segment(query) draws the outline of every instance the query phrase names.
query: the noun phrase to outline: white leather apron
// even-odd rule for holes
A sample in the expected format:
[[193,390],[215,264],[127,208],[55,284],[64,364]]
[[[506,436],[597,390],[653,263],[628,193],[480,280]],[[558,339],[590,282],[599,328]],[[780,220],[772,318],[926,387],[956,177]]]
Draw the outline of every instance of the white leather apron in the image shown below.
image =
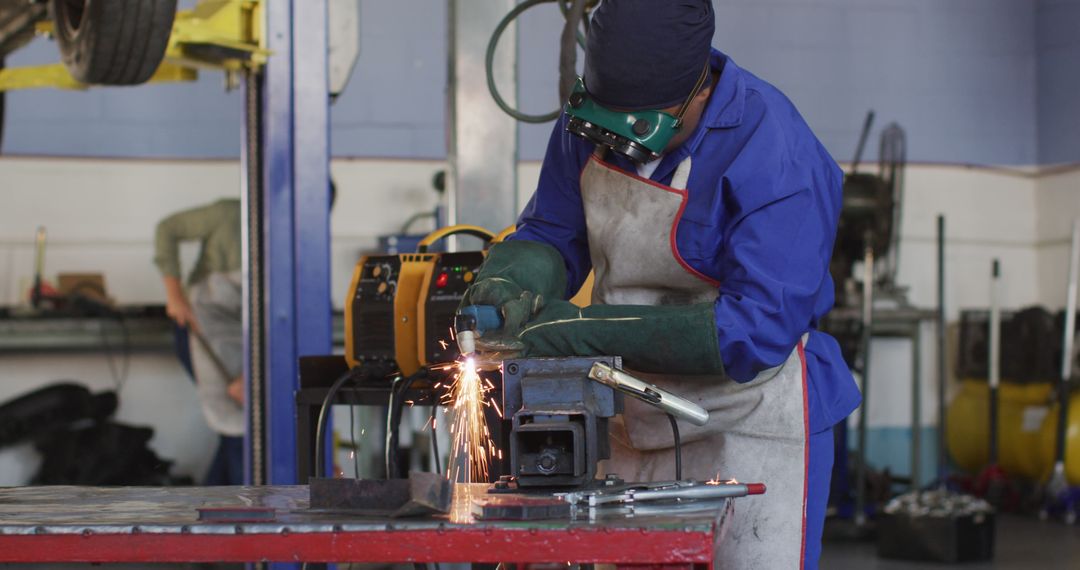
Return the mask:
[[[735,515],[719,548],[717,568],[793,570],[802,566],[804,548],[808,441],[804,352],[805,334],[785,363],[741,384],[725,376],[678,376],[634,373],[640,377],[704,406],[710,413],[710,422],[701,428],[680,421],[684,478],[707,480],[717,478],[766,483],[767,494],[735,500]],[[719,285],[693,271],[680,256],[675,245],[676,230],[687,201],[686,187],[691,165],[689,157],[677,167],[670,187],[618,170],[593,155],[581,175],[581,189],[595,278],[593,304],[675,305],[715,301]],[[629,398],[621,421],[612,423],[612,457],[605,469],[629,481],[674,480],[674,444],[669,422],[663,411]]]

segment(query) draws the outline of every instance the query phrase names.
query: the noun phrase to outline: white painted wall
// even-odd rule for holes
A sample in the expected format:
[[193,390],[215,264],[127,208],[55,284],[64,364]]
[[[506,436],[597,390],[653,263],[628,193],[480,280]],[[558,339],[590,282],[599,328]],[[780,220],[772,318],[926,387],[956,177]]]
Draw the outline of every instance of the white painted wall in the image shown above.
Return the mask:
[[1068,253],[1071,236],[1071,226],[1074,220],[1080,216],[1080,168],[1075,168],[1044,176],[1039,181],[1037,212],[1038,260],[1040,280],[1040,297],[1044,303],[1053,308],[1061,308],[1065,307],[1068,266]]
[[[168,213],[237,193],[240,166],[230,161],[91,160],[2,157],[0,169],[0,305],[16,304],[32,273],[32,237],[38,224],[48,227],[50,239],[46,274],[68,271],[103,271],[112,294],[122,303],[163,302],[164,295],[151,260],[154,224]],[[985,306],[988,299],[987,275],[992,257],[1001,257],[1005,271],[1005,307],[1019,307],[1036,303],[1059,307],[1063,302],[1065,246],[1070,220],[1080,212],[1080,170],[1038,177],[1026,172],[938,165],[913,165],[908,169],[906,210],[902,226],[900,282],[910,286],[914,304],[931,308],[935,302],[935,219],[938,212],[946,214],[948,227],[947,301],[951,320],[963,308]],[[338,186],[338,201],[332,215],[333,296],[336,305],[342,306],[351,269],[360,254],[375,247],[377,235],[395,232],[413,212],[433,209],[439,197],[430,188],[431,176],[444,165],[443,161],[349,159],[333,161],[332,171]],[[177,459],[186,472],[200,474],[213,438],[201,420],[190,383],[168,355],[135,357],[120,416],[157,428],[155,446],[163,456]],[[38,357],[0,357],[0,401],[54,378],[76,377],[103,388],[112,382],[103,356]],[[902,341],[875,342],[874,387],[868,408],[872,426],[905,426],[910,416],[908,346]],[[935,380],[932,326],[926,329],[923,354],[925,422],[933,422]],[[29,472],[26,453],[0,452],[0,483],[13,483]],[[528,162],[519,166],[520,202],[525,204],[538,177],[540,163]]]

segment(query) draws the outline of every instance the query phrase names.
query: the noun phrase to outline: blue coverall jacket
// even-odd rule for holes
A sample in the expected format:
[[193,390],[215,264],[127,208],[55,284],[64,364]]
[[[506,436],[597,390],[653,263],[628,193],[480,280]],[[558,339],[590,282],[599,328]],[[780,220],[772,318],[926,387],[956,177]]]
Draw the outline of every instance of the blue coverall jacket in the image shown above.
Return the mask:
[[[803,334],[810,333],[806,347],[810,433],[818,433],[841,421],[860,404],[860,394],[834,338],[816,329],[818,322],[834,305],[834,289],[829,266],[841,206],[842,172],[787,98],[773,86],[737,66],[728,56],[713,50],[710,65],[721,73],[698,126],[686,143],[663,157],[650,179],[669,185],[676,166],[688,156],[693,157],[688,186],[688,202],[677,230],[676,245],[680,254],[695,270],[720,283],[715,309],[720,352],[728,375],[736,381],[747,382],[760,371],[783,363]],[[519,219],[516,238],[547,243],[559,249],[567,265],[569,280],[568,296],[578,289],[592,268],[578,178],[594,146],[565,130],[565,115],[556,123],[542,168],[538,189]],[[634,164],[610,152],[607,161],[629,172],[636,172]]]

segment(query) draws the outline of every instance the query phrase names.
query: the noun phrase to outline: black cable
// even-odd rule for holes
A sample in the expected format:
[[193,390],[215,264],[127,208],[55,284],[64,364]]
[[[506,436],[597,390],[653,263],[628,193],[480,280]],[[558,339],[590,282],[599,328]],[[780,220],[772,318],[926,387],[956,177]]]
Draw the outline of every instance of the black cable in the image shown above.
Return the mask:
[[671,414],[667,414],[669,420],[671,425],[674,440],[675,458],[676,480],[682,480],[682,459],[681,440],[680,433],[676,418]]
[[392,389],[387,417],[387,430],[385,458],[386,475],[389,480],[397,477],[397,457],[400,423],[404,405],[404,396],[416,380],[426,376],[427,368],[422,368],[408,377],[399,377],[396,384]]
[[431,406],[431,431],[432,447],[434,472],[437,474],[441,474],[441,463],[437,436],[436,423],[436,419],[438,407],[437,402]]
[[317,423],[315,456],[316,462],[314,471],[317,477],[325,477],[325,446],[326,428],[328,412],[337,393],[346,382],[353,378],[354,374],[358,369],[353,367],[343,374],[333,383],[325,396],[320,408]]
[[102,344],[104,348],[107,363],[114,381],[114,391],[119,395],[125,385],[129,376],[131,351],[130,337],[126,322],[122,314],[109,308],[106,317],[113,317],[120,328],[121,336],[121,343],[120,347],[122,359],[119,371],[115,360],[114,347],[110,341],[107,329],[107,320],[103,320],[99,328]]

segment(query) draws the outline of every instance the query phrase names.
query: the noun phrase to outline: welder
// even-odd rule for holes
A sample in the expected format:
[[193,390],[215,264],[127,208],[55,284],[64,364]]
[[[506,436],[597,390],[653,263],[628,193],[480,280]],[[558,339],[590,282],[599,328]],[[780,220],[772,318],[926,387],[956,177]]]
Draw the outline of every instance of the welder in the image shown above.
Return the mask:
[[[500,334],[477,338],[477,350],[512,349],[525,356],[621,355],[627,370],[707,407],[711,419],[705,427],[683,426],[684,473],[695,479],[734,478],[768,484],[767,495],[738,504],[732,527],[720,548],[720,568],[817,568],[833,455],[832,427],[858,407],[861,397],[835,340],[815,328],[834,303],[829,263],[840,210],[842,172],[783,93],[711,47],[716,18],[709,0],[608,0],[595,10],[588,33],[584,72],[550,138],[537,189],[519,219],[512,239],[493,247],[464,304],[497,306],[505,325]],[[613,458],[606,470],[635,481],[674,479],[673,438],[663,413],[631,400],[620,424],[613,427]],[[596,273],[591,306],[581,309],[566,301],[582,284],[591,270]]]

